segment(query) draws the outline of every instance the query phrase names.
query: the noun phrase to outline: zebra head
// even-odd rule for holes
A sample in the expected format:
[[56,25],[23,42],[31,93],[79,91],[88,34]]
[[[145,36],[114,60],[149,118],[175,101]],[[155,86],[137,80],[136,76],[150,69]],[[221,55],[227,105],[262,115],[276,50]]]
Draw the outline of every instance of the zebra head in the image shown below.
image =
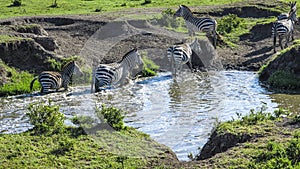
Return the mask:
[[144,64],[142,59],[137,49],[138,48],[135,48],[125,54],[123,57],[123,59],[119,63],[124,66],[124,68],[128,70],[131,74],[133,76],[134,76],[143,70]]
[[83,73],[75,61],[72,61],[68,63],[63,67],[62,71],[62,75],[66,77],[71,78],[72,75],[74,74],[80,76],[84,75],[83,74]]
[[174,17],[184,17],[188,15],[191,15],[192,13],[192,12],[188,7],[184,5],[180,5],[178,10],[175,12]]
[[288,16],[289,14],[288,19],[292,20],[296,25],[298,23],[297,14],[296,16],[297,10],[296,2],[297,4],[296,0],[295,2],[290,2],[290,10]]

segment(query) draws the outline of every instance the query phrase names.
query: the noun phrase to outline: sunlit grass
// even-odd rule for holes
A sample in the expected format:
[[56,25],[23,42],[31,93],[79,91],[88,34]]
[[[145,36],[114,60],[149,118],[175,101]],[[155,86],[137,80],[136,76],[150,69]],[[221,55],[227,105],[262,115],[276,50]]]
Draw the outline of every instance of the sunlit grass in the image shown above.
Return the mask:
[[230,4],[235,2],[239,2],[242,0],[223,0],[217,1],[205,0],[200,2],[195,0],[187,1],[174,1],[168,0],[164,1],[156,0],[151,0],[150,3],[145,4],[145,0],[132,0],[128,1],[124,0],[74,0],[57,0],[57,7],[51,7],[54,1],[32,0],[22,0],[22,5],[18,7],[11,7],[12,1],[10,0],[2,0],[0,3],[0,18],[5,18],[17,16],[49,15],[76,14],[91,14],[99,12],[108,12],[135,7],[135,8],[154,7],[175,7],[181,4],[184,4],[190,6],[198,6],[213,5]]

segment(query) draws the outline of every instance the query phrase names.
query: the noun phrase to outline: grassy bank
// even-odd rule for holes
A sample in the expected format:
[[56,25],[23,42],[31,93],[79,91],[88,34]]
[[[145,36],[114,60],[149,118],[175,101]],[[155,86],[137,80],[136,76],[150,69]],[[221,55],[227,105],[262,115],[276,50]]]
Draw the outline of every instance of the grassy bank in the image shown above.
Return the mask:
[[71,0],[73,1],[65,0],[56,0],[56,5],[54,4],[54,0],[49,1],[37,0],[20,0],[22,5],[13,5],[12,0],[2,0],[0,3],[0,18],[5,18],[17,16],[22,16],[45,15],[54,15],[77,14],[90,14],[100,12],[110,12],[119,10],[132,8],[157,7],[165,7],[176,6],[180,4],[185,4],[191,6],[199,6],[224,4],[228,4],[241,1],[242,0],[225,0],[215,1],[205,0],[200,2],[195,0],[186,1],[186,0],[179,2],[168,0],[164,1],[154,0],[132,0],[128,1],[124,0],[115,0],[111,1],[107,0]]
[[[27,72],[23,71],[15,70],[17,69],[8,66],[0,60],[0,69],[2,70],[1,72],[0,81],[5,84],[0,85],[0,96],[17,95],[15,94],[29,93],[31,92],[29,86],[29,85],[31,81],[34,77],[35,76]],[[33,89],[36,90],[40,87],[37,84],[33,86]]]
[[[115,108],[102,106],[97,112],[97,116],[101,117],[102,123],[111,126],[114,130],[107,130],[103,128],[94,129],[93,134],[86,135],[87,127],[66,127],[63,122],[65,118],[63,114],[59,111],[59,107],[50,103],[46,103],[32,104],[28,107],[28,111],[27,115],[34,126],[30,131],[19,134],[0,134],[0,149],[1,147],[0,158],[1,168],[79,168],[143,168],[150,164],[154,163],[158,166],[165,167],[164,160],[170,158],[176,161],[176,157],[169,154],[170,150],[166,147],[155,142],[147,135],[127,126],[123,125],[123,112]],[[79,120],[79,122],[85,123],[88,121],[83,121]],[[94,126],[89,122],[90,128]]]
[[[299,153],[300,139],[299,135],[300,131],[298,127],[300,123],[299,116],[283,109],[279,109],[273,113],[269,113],[262,110],[257,112],[251,111],[247,116],[238,116],[238,119],[222,123],[219,124],[216,130],[217,136],[211,139],[215,140],[221,138],[223,145],[227,145],[233,142],[237,142],[235,145],[227,147],[228,148],[225,152],[217,154],[209,159],[208,158],[210,164],[207,164],[205,160],[201,162],[207,165],[203,168],[209,168],[209,166],[214,166],[214,168],[298,168],[300,164]],[[217,146],[222,146],[221,144]]]

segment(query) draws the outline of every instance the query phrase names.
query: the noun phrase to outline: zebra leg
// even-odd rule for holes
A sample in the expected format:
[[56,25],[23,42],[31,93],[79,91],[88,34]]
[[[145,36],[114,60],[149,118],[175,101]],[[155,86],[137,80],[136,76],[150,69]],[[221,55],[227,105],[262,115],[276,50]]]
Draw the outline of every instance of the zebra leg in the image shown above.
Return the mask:
[[289,47],[288,46],[289,39],[290,35],[289,34],[285,36],[287,37],[285,38],[286,40],[284,49],[285,48]]
[[279,43],[282,50],[283,48],[283,44],[282,43],[283,37],[281,35],[279,38]]
[[192,64],[190,59],[187,63],[188,66],[192,73],[194,72],[193,69]]
[[213,35],[214,47],[216,50],[217,40],[216,31],[213,31]]

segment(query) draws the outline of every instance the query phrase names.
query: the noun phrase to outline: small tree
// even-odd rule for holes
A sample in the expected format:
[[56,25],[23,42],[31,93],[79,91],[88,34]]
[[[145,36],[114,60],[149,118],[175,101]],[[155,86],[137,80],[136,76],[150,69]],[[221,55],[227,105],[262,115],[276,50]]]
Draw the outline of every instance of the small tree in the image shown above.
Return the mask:
[[51,6],[52,7],[54,8],[58,6],[57,1],[58,0],[54,0]]
[[22,0],[12,0],[12,6],[21,6],[22,4]]

